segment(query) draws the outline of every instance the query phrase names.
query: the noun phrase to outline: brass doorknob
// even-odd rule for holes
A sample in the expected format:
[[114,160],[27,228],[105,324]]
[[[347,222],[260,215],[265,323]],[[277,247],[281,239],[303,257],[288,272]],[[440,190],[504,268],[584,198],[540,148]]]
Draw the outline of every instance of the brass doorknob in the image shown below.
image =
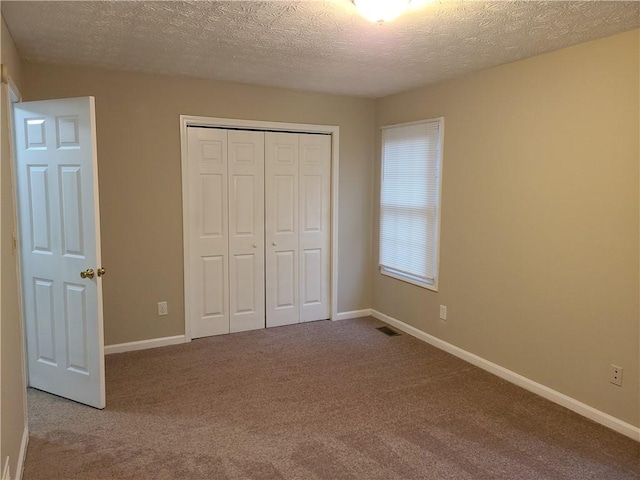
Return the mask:
[[94,276],[94,270],[90,268],[85,271],[81,272],[80,273],[81,278],[87,278],[92,279]]
[[97,269],[97,275],[100,277],[106,274],[106,270],[102,267],[101,267]]

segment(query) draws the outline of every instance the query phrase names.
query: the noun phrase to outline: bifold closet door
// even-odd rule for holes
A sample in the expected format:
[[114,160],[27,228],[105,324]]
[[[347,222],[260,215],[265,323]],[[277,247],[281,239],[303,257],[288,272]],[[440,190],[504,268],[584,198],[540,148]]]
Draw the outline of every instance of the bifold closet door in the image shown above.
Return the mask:
[[189,185],[189,241],[191,326],[191,337],[196,338],[265,327],[264,286],[264,132],[258,132],[189,127],[188,131]]
[[265,139],[265,167],[266,267],[266,327],[273,327],[299,323],[299,196],[298,192],[299,134],[267,132]]
[[331,137],[327,135],[303,134],[194,127],[188,127],[188,216],[189,294],[191,337],[195,338],[329,318],[330,218],[330,191]]
[[189,292],[191,338],[196,338],[229,333],[229,299],[228,280],[229,272],[228,251],[227,130],[189,127],[188,132],[188,195],[190,208],[188,214],[189,281],[191,286]]
[[330,226],[331,216],[330,212],[331,172],[331,135],[299,134],[299,243],[300,279],[299,283],[300,301],[300,322],[316,321],[330,318]]
[[267,132],[265,137],[266,231],[266,326],[270,327],[330,318],[329,296],[330,240],[330,187],[331,137],[326,135],[280,133]]
[[229,283],[230,333],[265,328],[265,288],[264,197],[264,168],[265,132],[233,130],[228,130],[229,220]]

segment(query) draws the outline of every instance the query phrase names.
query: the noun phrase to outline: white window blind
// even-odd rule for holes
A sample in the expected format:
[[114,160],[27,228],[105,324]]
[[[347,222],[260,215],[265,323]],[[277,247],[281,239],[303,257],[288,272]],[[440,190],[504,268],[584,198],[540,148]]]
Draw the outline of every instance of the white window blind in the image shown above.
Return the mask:
[[380,222],[380,265],[382,273],[432,289],[437,290],[439,239],[439,221],[441,150],[443,118],[423,122],[387,127],[382,130],[382,160]]

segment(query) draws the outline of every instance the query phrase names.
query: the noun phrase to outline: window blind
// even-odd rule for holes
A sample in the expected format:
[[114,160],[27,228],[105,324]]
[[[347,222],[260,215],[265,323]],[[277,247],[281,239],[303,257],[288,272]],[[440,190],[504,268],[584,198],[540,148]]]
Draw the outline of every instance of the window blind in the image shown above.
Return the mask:
[[418,123],[388,127],[382,131],[382,174],[380,208],[380,266],[383,272],[404,278],[414,283],[432,286],[436,283],[438,256],[439,172],[441,156],[440,136],[442,125],[440,119]]

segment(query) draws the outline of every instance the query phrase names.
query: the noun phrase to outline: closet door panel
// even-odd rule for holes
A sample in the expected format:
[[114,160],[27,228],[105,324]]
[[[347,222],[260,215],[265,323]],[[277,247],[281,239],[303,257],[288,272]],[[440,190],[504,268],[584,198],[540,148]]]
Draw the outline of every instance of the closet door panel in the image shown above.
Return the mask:
[[326,135],[300,134],[299,145],[299,203],[301,207],[299,214],[300,231],[299,238],[299,256],[301,265],[299,282],[300,300],[300,321],[305,322],[330,318],[330,279],[329,275],[330,263],[330,199],[331,157],[331,137]]
[[265,184],[266,188],[265,209],[266,249],[266,321],[267,327],[287,325],[299,322],[299,216],[298,193],[299,134],[267,132],[265,139]]
[[228,215],[227,192],[227,134],[225,130],[192,127],[188,128],[188,166],[189,184],[195,187],[189,190],[189,241],[190,283],[192,287],[190,291],[191,318],[189,319],[192,339],[229,332],[229,306],[227,282],[228,274],[228,240],[227,229]]
[[229,208],[229,245],[230,331],[234,332],[265,328],[265,318],[264,217],[264,132],[228,130],[228,134]]

